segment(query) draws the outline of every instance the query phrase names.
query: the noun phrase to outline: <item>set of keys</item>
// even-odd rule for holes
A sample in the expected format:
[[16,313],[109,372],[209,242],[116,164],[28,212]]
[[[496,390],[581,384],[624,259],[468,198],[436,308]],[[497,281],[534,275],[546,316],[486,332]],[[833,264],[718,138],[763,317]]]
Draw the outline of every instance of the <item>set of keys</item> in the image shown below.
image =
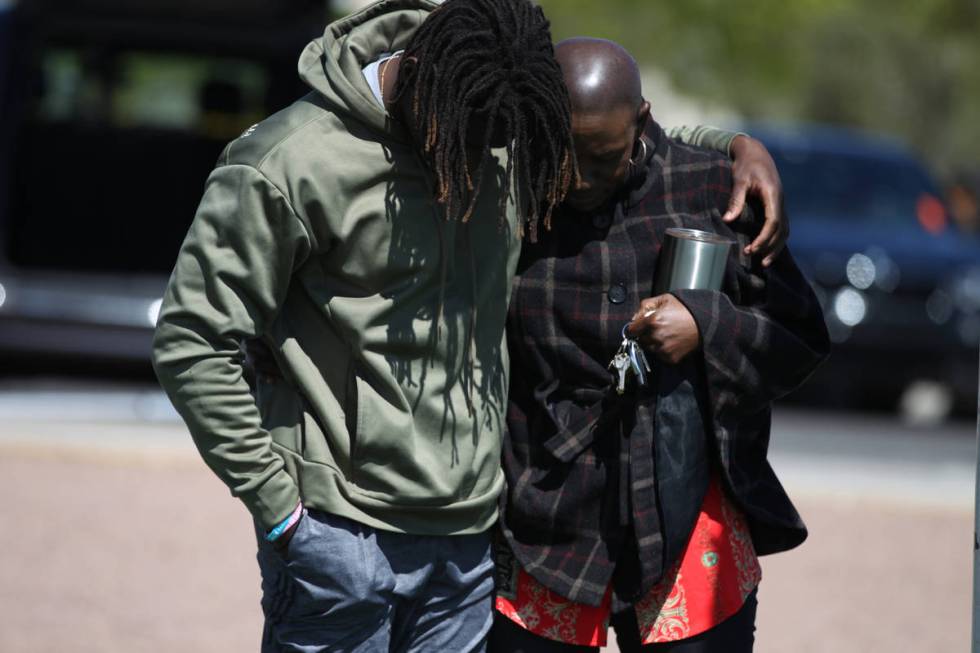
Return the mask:
[[647,385],[647,374],[651,373],[651,368],[643,350],[637,341],[629,337],[626,333],[629,323],[623,327],[621,345],[608,367],[616,377],[616,392],[620,395],[624,394],[627,376],[631,373],[635,375],[637,382],[640,386]]

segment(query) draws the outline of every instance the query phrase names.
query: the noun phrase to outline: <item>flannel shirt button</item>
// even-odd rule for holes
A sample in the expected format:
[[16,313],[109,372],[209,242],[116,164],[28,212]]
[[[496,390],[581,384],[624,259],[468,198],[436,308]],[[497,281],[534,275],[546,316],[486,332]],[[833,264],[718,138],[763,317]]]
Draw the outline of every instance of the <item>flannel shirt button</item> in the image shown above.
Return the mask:
[[613,304],[621,304],[626,300],[627,292],[625,285],[621,283],[619,283],[612,286],[607,293],[609,301]]

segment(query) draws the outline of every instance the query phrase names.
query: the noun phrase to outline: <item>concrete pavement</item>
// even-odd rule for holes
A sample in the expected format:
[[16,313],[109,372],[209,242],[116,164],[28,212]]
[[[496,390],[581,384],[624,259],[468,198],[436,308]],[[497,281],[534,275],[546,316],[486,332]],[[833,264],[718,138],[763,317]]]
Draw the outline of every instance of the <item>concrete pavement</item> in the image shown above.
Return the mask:
[[[34,653],[71,650],[80,652],[233,651],[256,650],[260,625],[259,586],[249,517],[202,463],[165,399],[152,388],[9,387],[0,390],[0,496],[4,496],[0,548],[0,651]],[[764,559],[756,650],[763,653],[792,652],[961,651],[969,644],[973,515],[974,424],[961,423],[932,430],[908,428],[894,420],[779,409],[770,457],[811,528],[811,539],[798,550]]]

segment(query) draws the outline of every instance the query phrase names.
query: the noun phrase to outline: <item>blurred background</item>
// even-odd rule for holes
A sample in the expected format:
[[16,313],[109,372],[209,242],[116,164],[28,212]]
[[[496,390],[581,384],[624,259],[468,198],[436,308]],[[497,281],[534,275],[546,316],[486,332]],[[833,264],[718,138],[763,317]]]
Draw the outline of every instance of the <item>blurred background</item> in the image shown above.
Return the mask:
[[[0,490],[6,498],[0,517],[0,651],[234,651],[254,648],[261,622],[249,519],[201,463],[180,422],[153,382],[147,352],[163,289],[209,172],[226,142],[305,93],[294,71],[298,53],[330,20],[366,4],[355,0],[0,0]],[[792,230],[790,249],[818,291],[836,348],[829,362],[776,410],[771,459],[811,527],[811,539],[799,550],[764,560],[757,651],[963,650],[969,640],[971,547],[980,319],[980,5],[976,0],[765,0],[685,2],[542,0],[556,39],[582,34],[610,38],[625,45],[643,65],[645,92],[661,125],[712,124],[746,131],[768,144],[782,175]]]

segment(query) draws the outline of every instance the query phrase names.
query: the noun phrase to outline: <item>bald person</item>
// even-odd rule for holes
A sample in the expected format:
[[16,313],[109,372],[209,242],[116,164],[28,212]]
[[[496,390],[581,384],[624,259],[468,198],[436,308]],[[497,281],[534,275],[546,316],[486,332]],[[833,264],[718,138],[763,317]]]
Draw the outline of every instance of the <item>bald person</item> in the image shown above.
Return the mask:
[[[576,38],[563,41],[559,53],[566,83],[574,96],[577,148],[583,178],[579,188],[568,197],[567,206],[582,209],[582,202],[599,201],[609,197],[620,183],[638,134],[642,132],[649,119],[651,106],[643,99],[636,61],[621,47],[609,48],[601,58],[589,55],[596,47],[596,39]],[[726,223],[736,220],[744,207],[747,194],[755,196],[764,206],[765,224],[745,250],[745,254],[761,254],[763,266],[769,266],[785,244],[789,231],[782,209],[782,188],[774,162],[765,147],[758,141],[745,134],[732,134],[702,127],[692,129],[681,127],[669,130],[668,136],[687,143],[730,152],[733,160],[734,186],[723,219]],[[603,166],[593,166],[585,158],[594,153],[611,154],[615,150],[619,155],[620,176],[603,174]]]
[[[733,165],[722,153],[672,141],[651,116],[635,61],[622,47],[610,41],[582,38],[559,42],[556,51],[572,101],[572,128],[580,179],[555,217],[564,226],[523,247],[506,322],[512,372],[502,462],[508,483],[501,504],[496,610],[489,650],[509,653],[597,651],[613,625],[621,651],[743,652],[753,650],[757,587],[762,577],[757,556],[793,548],[806,538],[806,528],[766,460],[771,401],[800,384],[828,353],[828,339],[818,301],[785,248],[752,257],[753,243],[773,237],[762,233],[763,211],[754,199],[732,217]],[[709,230],[739,243],[729,256],[722,291],[689,290],[653,297],[653,277],[665,231],[672,226]],[[631,380],[622,395],[615,391],[607,367],[622,342],[624,327],[645,349],[654,369],[646,386]]]

